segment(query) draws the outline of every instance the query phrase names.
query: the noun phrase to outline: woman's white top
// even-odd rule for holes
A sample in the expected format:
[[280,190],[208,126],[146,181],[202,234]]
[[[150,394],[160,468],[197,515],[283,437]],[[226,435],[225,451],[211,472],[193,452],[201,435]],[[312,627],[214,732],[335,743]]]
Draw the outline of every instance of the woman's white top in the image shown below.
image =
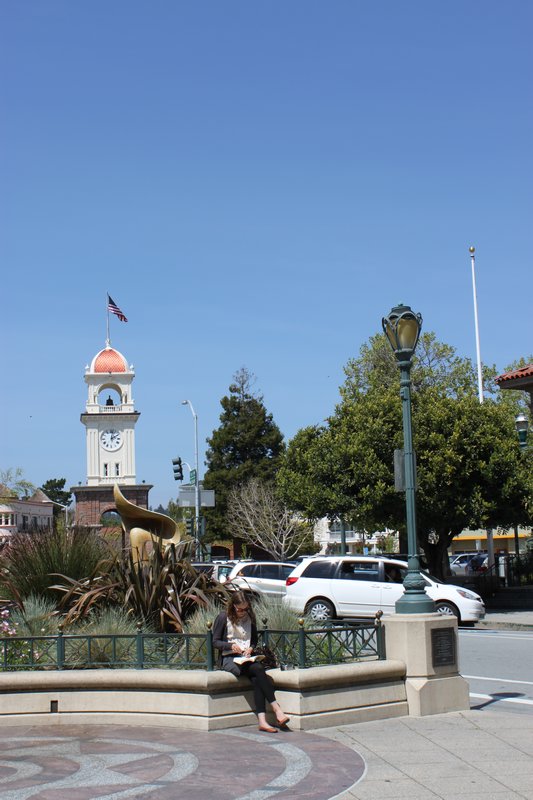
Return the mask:
[[[228,616],[227,621],[227,640],[230,644],[234,643],[238,645],[244,650],[250,647],[252,623],[250,617],[246,615],[242,620],[232,623]],[[227,655],[232,654],[231,648],[230,650],[224,652],[223,655]]]

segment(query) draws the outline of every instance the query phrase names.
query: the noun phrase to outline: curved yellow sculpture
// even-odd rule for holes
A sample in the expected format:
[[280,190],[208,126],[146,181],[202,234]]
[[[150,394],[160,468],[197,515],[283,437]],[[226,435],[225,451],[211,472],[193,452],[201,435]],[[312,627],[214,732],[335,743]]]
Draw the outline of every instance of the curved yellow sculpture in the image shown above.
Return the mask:
[[153,543],[155,539],[160,538],[165,549],[173,544],[183,543],[191,541],[190,537],[182,536],[177,523],[171,518],[166,515],[143,508],[129,502],[120,491],[119,487],[115,484],[113,488],[114,499],[117,511],[121,518],[124,530],[129,535],[133,559],[135,564],[146,560],[146,544]]

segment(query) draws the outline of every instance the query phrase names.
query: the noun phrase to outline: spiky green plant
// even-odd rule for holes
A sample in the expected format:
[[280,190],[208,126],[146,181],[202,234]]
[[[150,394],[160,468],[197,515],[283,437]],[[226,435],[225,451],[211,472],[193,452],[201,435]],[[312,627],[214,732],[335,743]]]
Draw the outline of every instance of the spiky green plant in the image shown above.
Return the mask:
[[186,556],[191,546],[188,542],[170,546],[164,551],[159,541],[143,561],[136,563],[131,552],[123,558],[116,557],[99,565],[88,578],[81,581],[73,581],[61,575],[61,582],[54,587],[64,593],[62,606],[67,612],[66,619],[67,623],[85,616],[93,609],[114,606],[121,606],[131,611],[134,617],[146,625],[152,625],[159,631],[182,631],[184,622],[198,606],[205,606],[211,598],[224,598],[227,594],[222,585],[213,580],[205,573],[197,573]]
[[259,629],[264,628],[264,621],[266,618],[268,628],[274,630],[284,630],[286,631],[298,629],[298,620],[301,615],[297,614],[283,603],[281,597],[270,597],[266,595],[262,595],[252,601],[254,611]]
[[186,621],[184,628],[185,633],[198,634],[205,634],[209,624],[213,623],[218,614],[225,608],[225,604],[215,598],[209,600],[205,606],[197,607]]
[[30,636],[53,635],[57,633],[59,620],[56,609],[56,602],[48,598],[31,594],[23,600],[22,604],[17,606],[11,613],[11,618],[17,627],[17,636],[21,637],[26,636]]
[[[78,668],[92,665],[121,667],[124,662],[129,663],[134,662],[136,657],[136,648],[135,637],[138,631],[137,623],[131,611],[123,607],[107,607],[100,609],[95,609],[84,618],[71,625],[68,629],[68,634],[75,634],[79,638],[66,640],[65,653],[69,665],[74,665]],[[148,634],[153,630],[150,626],[146,626],[143,631]],[[87,640],[84,636],[90,636],[90,660]]]
[[9,599],[19,604],[31,595],[39,595],[57,602],[59,598],[58,592],[53,587],[57,580],[55,576],[59,574],[67,576],[70,580],[77,581],[90,574],[108,552],[108,546],[95,532],[77,528],[67,530],[39,531],[32,533],[19,533],[14,535],[2,552],[0,567],[0,592],[3,599]]

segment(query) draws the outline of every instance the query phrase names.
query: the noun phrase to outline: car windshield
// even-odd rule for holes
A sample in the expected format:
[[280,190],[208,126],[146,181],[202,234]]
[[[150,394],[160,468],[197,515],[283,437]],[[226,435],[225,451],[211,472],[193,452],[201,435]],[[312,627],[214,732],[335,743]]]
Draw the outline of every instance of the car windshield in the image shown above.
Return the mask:
[[430,579],[432,582],[440,584],[444,582],[442,581],[435,576],[430,574],[430,573],[425,570],[420,570],[421,574],[426,578]]

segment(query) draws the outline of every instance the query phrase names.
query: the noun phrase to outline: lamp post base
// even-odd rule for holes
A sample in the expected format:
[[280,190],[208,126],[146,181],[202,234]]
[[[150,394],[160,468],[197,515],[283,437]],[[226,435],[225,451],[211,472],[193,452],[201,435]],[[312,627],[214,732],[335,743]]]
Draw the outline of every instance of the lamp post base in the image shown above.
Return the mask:
[[435,604],[433,600],[423,591],[407,591],[395,602],[395,610],[397,614],[427,614],[435,612]]

